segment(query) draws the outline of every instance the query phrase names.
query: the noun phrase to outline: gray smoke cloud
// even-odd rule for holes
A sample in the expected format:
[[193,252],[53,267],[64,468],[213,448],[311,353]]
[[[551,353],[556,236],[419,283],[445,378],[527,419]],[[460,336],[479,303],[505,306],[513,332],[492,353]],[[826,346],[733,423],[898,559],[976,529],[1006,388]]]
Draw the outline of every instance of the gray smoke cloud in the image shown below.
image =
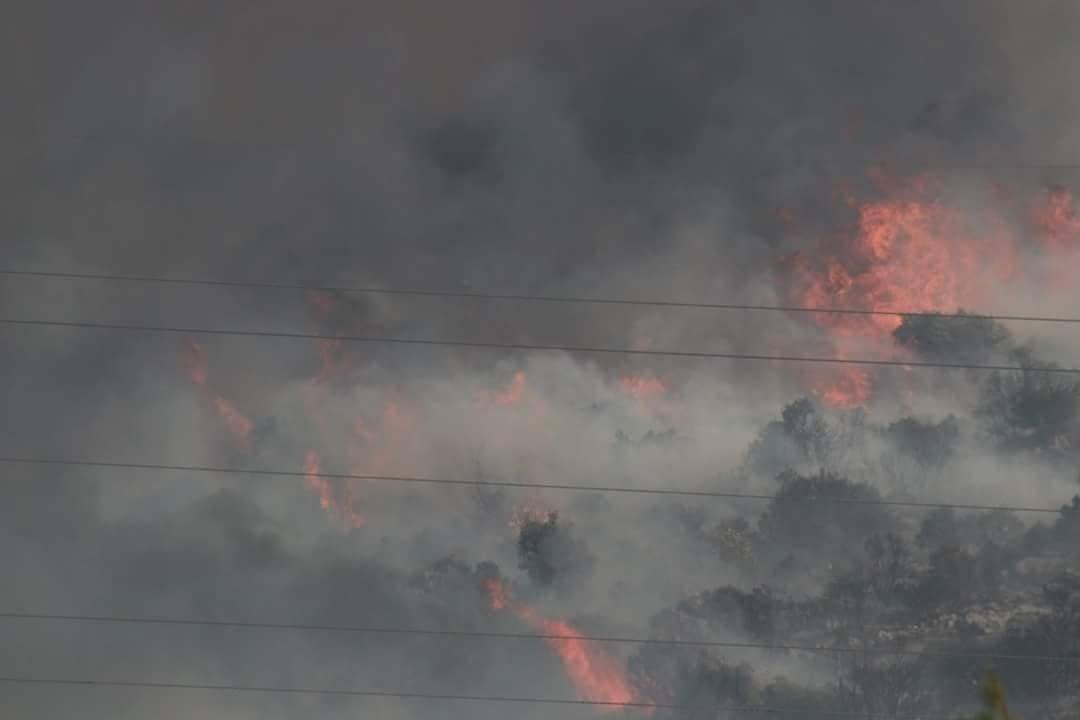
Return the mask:
[[[812,3],[473,0],[441,5],[412,0],[224,5],[198,1],[65,3],[13,2],[5,32],[3,153],[0,267],[502,293],[792,303],[799,280],[790,259],[842,254],[853,220],[842,196],[875,197],[874,167],[900,182],[933,166],[947,202],[978,218],[1004,215],[1024,268],[969,311],[1075,315],[1075,287],[1038,280],[1059,261],[1041,256],[1025,202],[1078,179],[1066,165],[1080,158],[1075,3],[820,1]],[[1079,491],[1080,394],[1068,378],[958,371],[880,371],[865,408],[834,410],[811,398],[824,369],[791,364],[408,347],[241,337],[184,338],[172,335],[6,326],[0,335],[1,455],[301,470],[316,455],[322,470],[579,485],[778,493],[776,501],[676,500],[622,495],[331,481],[327,510],[304,479],[5,465],[0,530],[1,610],[524,632],[522,618],[490,607],[485,581],[499,576],[519,601],[590,634],[786,643],[897,643],[1076,654],[1064,640],[1076,626],[1076,516],[975,515],[815,504],[814,496],[1060,507]],[[697,351],[825,355],[836,349],[815,316],[153,285],[4,276],[0,291],[5,317]],[[530,640],[0,620],[0,675],[572,698],[577,692],[551,646]],[[891,715],[965,710],[981,666],[872,661],[766,650],[712,650],[604,645],[643,699],[669,703],[758,704]],[[4,684],[0,712],[11,717],[381,717],[503,718],[506,705]],[[1078,365],[1080,349],[1069,326],[914,320],[857,345],[862,352],[930,361]],[[1075,672],[1044,673],[1012,664],[999,668],[1022,704],[1065,714],[1080,690]],[[596,708],[519,705],[522,717],[595,717]],[[230,431],[223,403],[250,425],[246,441]]]

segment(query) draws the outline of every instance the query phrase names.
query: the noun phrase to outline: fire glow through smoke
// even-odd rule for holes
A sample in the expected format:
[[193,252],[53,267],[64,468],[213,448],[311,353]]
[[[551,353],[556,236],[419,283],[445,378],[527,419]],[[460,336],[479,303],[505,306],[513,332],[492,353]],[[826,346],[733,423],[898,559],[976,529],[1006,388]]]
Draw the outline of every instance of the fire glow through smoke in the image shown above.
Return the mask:
[[197,342],[187,340],[182,347],[182,360],[187,376],[191,383],[208,394],[210,405],[238,441],[244,445],[250,442],[250,436],[254,426],[253,422],[232,403],[224,397],[208,390],[209,372],[205,351]]
[[636,399],[643,400],[664,396],[668,389],[667,385],[660,379],[652,376],[638,375],[628,375],[621,378],[620,385],[625,393]]
[[339,517],[347,527],[358,528],[364,525],[365,518],[354,510],[352,493],[346,490],[343,499],[339,500],[329,480],[321,476],[322,470],[320,456],[316,451],[308,451],[305,456],[304,470],[306,486],[319,496],[320,506],[325,510]]
[[[843,241],[828,244],[832,251],[795,259],[792,298],[801,306],[855,308],[879,311],[954,312],[965,307],[983,307],[999,284],[1008,281],[1019,273],[1022,244],[1003,216],[990,211],[977,215],[934,199],[927,183],[913,183],[907,188],[889,182],[889,196],[860,204],[852,200],[857,219]],[[407,400],[394,392],[384,398],[382,407],[351,419],[333,420],[323,405],[352,369],[341,339],[316,340],[318,366],[305,389],[304,406],[313,426],[321,433],[344,421],[352,447],[346,448],[344,463],[356,474],[392,473],[409,453],[403,448],[413,431],[417,415]],[[490,580],[485,583],[491,610],[506,611],[547,637],[546,643],[560,660],[578,695],[611,711],[642,700],[616,660],[568,622],[545,617],[533,608],[514,601],[502,581]],[[841,315],[822,312],[810,316],[828,337],[834,358],[864,357],[868,345],[892,359],[907,359],[890,335],[902,322],[896,315]],[[1055,188],[1028,214],[1027,223],[1036,227],[1040,250],[1047,255],[1080,257],[1080,224],[1071,193]],[[312,448],[303,457],[303,485],[317,497],[321,508],[349,528],[363,527],[366,518],[356,510],[355,487],[325,478],[324,455]],[[184,345],[183,362],[188,380],[206,396],[209,406],[235,439],[247,447],[255,424],[226,397],[212,389],[205,351],[197,342]],[[873,375],[860,367],[814,374],[812,382],[815,393],[831,407],[857,407],[869,402],[873,392]],[[529,392],[526,373],[518,370],[501,388],[480,392],[477,402],[483,408],[520,408],[538,397]],[[627,397],[649,404],[669,393],[668,383],[652,375],[626,375],[618,378],[618,386]],[[325,323],[342,308],[334,296],[317,293],[309,298],[316,316]],[[523,504],[516,508],[510,522],[513,527],[548,517],[550,512]],[[796,223],[792,212],[784,212],[785,227]]]
[[618,663],[596,643],[586,638],[581,632],[565,621],[546,618],[530,607],[511,601],[508,590],[499,579],[490,579],[485,582],[491,609],[498,611],[509,609],[520,619],[539,633],[548,636],[545,640],[561,661],[570,680],[580,697],[591,702],[604,703],[602,710],[610,712],[630,704],[642,702]]
[[[855,308],[882,312],[897,311],[953,313],[965,308],[985,308],[1000,286],[1021,274],[1025,235],[999,210],[974,211],[941,201],[935,182],[922,178],[906,184],[879,178],[878,186],[888,189],[887,197],[861,203],[848,196],[858,215],[852,231],[842,242],[827,244],[840,249],[795,260],[796,286],[792,289],[793,301],[802,306]],[[812,318],[828,335],[836,359],[864,355],[867,345],[876,349],[887,359],[905,359],[905,355],[889,336],[902,322],[897,315],[846,315],[817,313]],[[1080,218],[1076,217],[1071,193],[1054,188],[1031,215],[1044,253],[1058,254],[1080,250]],[[834,408],[863,406],[872,396],[873,380],[866,370],[855,367],[816,373],[812,390]]]

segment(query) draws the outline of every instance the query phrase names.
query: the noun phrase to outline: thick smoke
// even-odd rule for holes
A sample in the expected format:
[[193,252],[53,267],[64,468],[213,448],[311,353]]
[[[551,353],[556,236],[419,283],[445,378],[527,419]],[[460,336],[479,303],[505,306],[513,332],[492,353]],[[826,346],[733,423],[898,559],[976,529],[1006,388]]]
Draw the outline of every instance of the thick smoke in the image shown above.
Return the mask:
[[[0,455],[285,470],[292,477],[5,464],[0,526],[1,611],[514,633],[543,632],[730,643],[727,647],[352,632],[0,619],[0,676],[319,688],[660,702],[655,718],[740,717],[731,706],[768,705],[783,717],[951,717],[973,709],[982,673],[996,669],[1024,717],[1075,717],[1080,699],[1080,383],[1038,368],[1080,366],[1080,346],[1068,324],[1003,323],[975,316],[868,316],[544,303],[3,276],[4,317],[422,339],[897,360],[893,368],[381,345],[377,343],[5,326],[0,342],[4,429]],[[1080,222],[1073,207],[1080,154],[1076,4],[1066,2],[822,0],[813,3],[471,0],[230,4],[112,0],[83,4],[15,1],[7,12],[5,79],[0,267],[343,286],[1075,316]],[[324,717],[596,717],[595,707],[3,684],[0,715],[37,718]],[[689,498],[324,478],[325,473],[739,493],[756,499]],[[1059,514],[917,508],[883,501],[1063,508]],[[903,368],[906,362],[1020,366],[1014,371]],[[839,654],[747,646],[840,647]],[[1020,661],[1022,654],[1072,659]]]

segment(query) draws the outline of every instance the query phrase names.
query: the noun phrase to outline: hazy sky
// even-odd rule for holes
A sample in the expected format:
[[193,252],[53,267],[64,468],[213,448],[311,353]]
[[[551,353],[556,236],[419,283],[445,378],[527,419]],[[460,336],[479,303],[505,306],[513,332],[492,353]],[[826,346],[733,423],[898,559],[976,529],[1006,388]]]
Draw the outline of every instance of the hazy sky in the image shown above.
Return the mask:
[[[843,194],[872,195],[873,167],[903,181],[934,166],[950,205],[978,218],[1000,211],[993,189],[1004,183],[1022,198],[1077,181],[1075,169],[1031,166],[1080,162],[1080,54],[1075,50],[1080,8],[1075,2],[817,0],[810,2],[387,0],[241,3],[14,0],[4,25],[0,267],[496,292],[791,304],[797,279],[783,258],[832,254],[852,221]],[[330,389],[311,388],[321,357],[312,341],[223,337],[200,339],[208,380],[193,384],[181,337],[167,335],[6,326],[0,333],[1,455],[301,470],[312,451],[327,470],[632,487],[722,487],[762,425],[815,385],[814,370],[787,365],[369,346],[329,349],[350,363]],[[524,630],[519,619],[490,611],[475,565],[490,560],[543,612],[598,633],[645,635],[652,615],[690,594],[730,582],[749,587],[762,579],[699,554],[665,504],[601,494],[478,493],[458,488],[364,484],[354,491],[364,527],[348,529],[300,479],[7,466],[0,515],[0,611],[169,616],[278,622]],[[825,328],[806,316],[361,296],[323,321],[303,293],[0,277],[0,301],[5,317],[564,344],[788,354],[837,352]],[[540,642],[0,620],[0,675],[574,697],[557,657]],[[594,709],[0,684],[0,715],[31,718],[346,717],[417,718],[594,717]],[[936,499],[1057,505],[1068,499],[1067,473],[1035,464],[993,462],[971,441],[964,466],[929,492]],[[541,592],[519,568],[512,514],[525,506],[559,510],[572,582]],[[970,415],[977,380],[955,374],[906,384],[883,375],[868,410],[881,422],[908,413]],[[987,310],[1068,314],[1077,310],[1074,286],[1040,286],[1028,266],[978,300]],[[1017,335],[1063,366],[1080,362],[1072,330],[1014,326]],[[772,660],[761,667],[814,683],[823,677],[808,663]],[[1038,257],[1029,227],[1004,212],[1021,258]],[[757,518],[762,505],[715,503],[708,516]],[[232,436],[223,402],[254,423],[247,442]],[[740,478],[741,488],[771,491],[770,478]],[[900,491],[872,473],[882,492]]]

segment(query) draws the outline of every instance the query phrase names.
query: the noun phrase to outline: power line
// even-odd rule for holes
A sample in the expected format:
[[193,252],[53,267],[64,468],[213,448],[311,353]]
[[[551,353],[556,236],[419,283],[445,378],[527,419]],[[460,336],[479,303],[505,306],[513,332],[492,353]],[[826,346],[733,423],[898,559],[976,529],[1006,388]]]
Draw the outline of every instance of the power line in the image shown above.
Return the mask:
[[[87,467],[107,469],[143,470],[208,474],[236,474],[271,477],[306,478],[314,477],[333,480],[353,480],[423,484],[589,492],[671,496],[678,497],[702,497],[762,501],[776,500],[777,495],[719,491],[654,488],[635,488],[616,486],[597,486],[469,479],[436,478],[408,476],[314,472],[142,463],[55,459],[0,456],[0,463],[32,465]],[[818,496],[801,497],[799,501],[815,501],[857,505],[907,507],[930,509],[1024,512],[1058,514],[1080,510],[1067,506],[1059,508],[927,502]]]
[[49,271],[0,270],[0,276],[69,279],[192,286],[287,290],[318,292],[500,301],[513,301],[558,304],[583,304],[692,309],[828,314],[865,316],[924,317],[943,319],[973,319],[1005,321],[1080,324],[1080,318],[1069,317],[968,313],[947,313],[899,310],[873,310],[869,309],[728,303],[579,296],[561,296],[442,290],[321,285],[285,282],[228,280],[158,276]]
[[0,324],[15,326],[28,326],[171,334],[343,341],[348,342],[418,346],[437,346],[524,351],[653,356],[695,359],[717,359],[867,366],[1017,372],[1035,372],[1072,375],[1080,375],[1080,368],[1032,367],[1005,365],[866,359],[695,351],[649,350],[623,348],[427,339],[338,335],[315,333],[217,329],[108,323],[0,318]]
[[786,644],[607,636],[553,634],[367,626],[353,626],[237,621],[203,620],[180,618],[140,617],[12,612],[0,611],[0,619],[95,623],[253,629],[383,635],[417,635],[421,636],[523,640],[581,640],[599,643],[688,647],[792,651],[796,652],[969,659],[976,660],[1004,660],[1080,662],[1080,656],[954,652],[871,648],[849,648]]
[[[494,695],[467,695],[395,691],[355,690],[327,688],[313,688],[219,684],[177,683],[141,681],[45,678],[10,676],[0,676],[0,682],[13,684],[134,688],[228,692],[386,698],[471,702],[481,702],[629,708],[650,710],[707,708],[713,711],[781,713],[803,715],[858,718],[865,720],[876,718],[895,720],[928,720],[925,714],[887,714],[759,705],[676,704],[633,701],[629,702]],[[957,717],[942,720],[967,720]]]

